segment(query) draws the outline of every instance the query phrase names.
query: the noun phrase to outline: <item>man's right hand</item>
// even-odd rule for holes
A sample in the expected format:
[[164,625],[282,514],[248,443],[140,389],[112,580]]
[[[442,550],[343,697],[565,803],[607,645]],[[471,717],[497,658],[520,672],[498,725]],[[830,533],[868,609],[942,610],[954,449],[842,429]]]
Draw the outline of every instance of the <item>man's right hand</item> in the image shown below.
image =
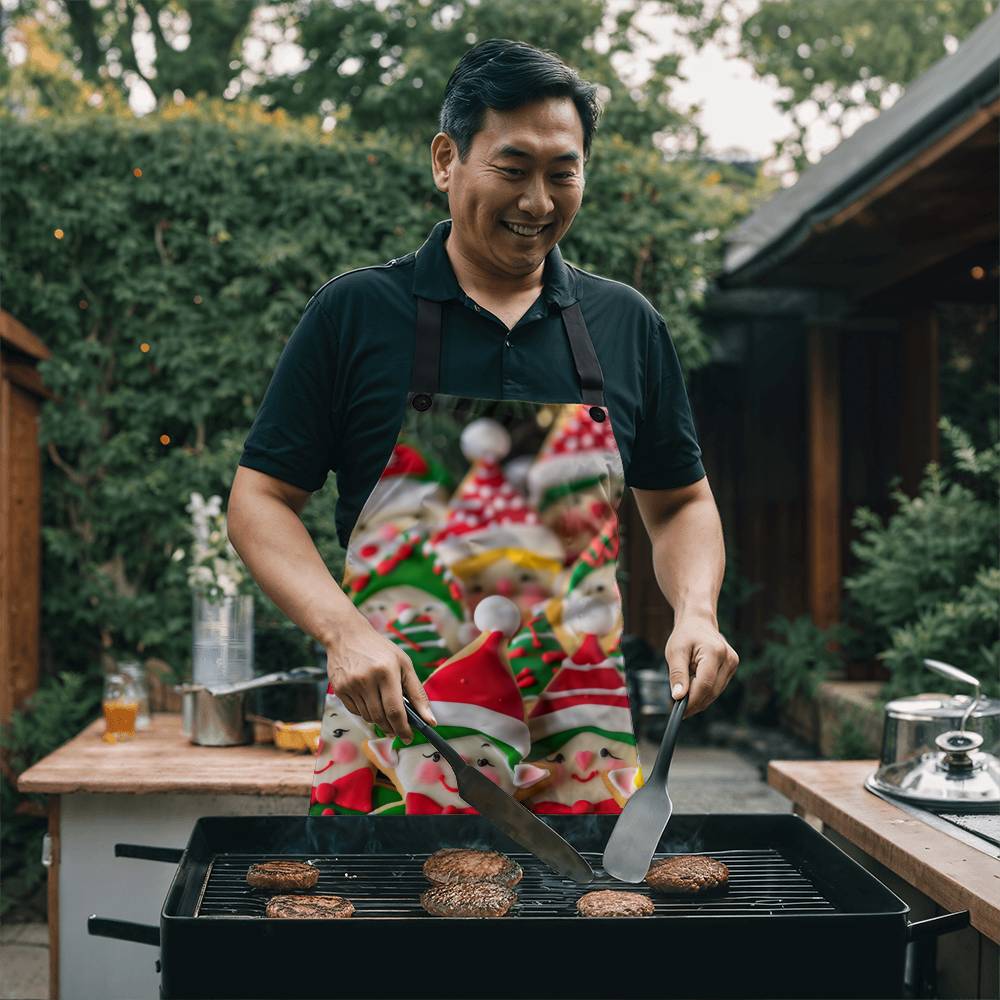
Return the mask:
[[404,691],[415,711],[430,725],[436,725],[426,694],[408,657],[392,642],[380,634],[367,621],[342,630],[334,642],[326,647],[329,678],[334,690],[348,710],[380,728],[388,735],[397,736],[407,743],[413,738],[403,702]]

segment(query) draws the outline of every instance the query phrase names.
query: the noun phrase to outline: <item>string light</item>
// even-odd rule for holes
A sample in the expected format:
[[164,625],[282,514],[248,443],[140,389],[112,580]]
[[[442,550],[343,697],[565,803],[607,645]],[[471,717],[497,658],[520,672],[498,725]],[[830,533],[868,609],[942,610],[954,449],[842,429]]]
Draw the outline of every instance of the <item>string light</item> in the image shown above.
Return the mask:
[[170,436],[167,434],[162,434],[159,439],[160,443],[165,446],[170,444],[171,440]]
[[86,299],[79,300],[78,305],[81,310],[85,310],[88,308],[89,304]]
[[972,267],[970,273],[973,279],[978,280],[982,280],[985,276],[985,269],[981,266],[977,265]]
[[64,239],[64,231],[58,228],[53,231],[54,237],[58,240]]
[[132,172],[136,178],[141,178],[143,174],[141,168],[135,167]]
[[199,295],[194,295],[193,300],[194,304],[202,304],[203,298]]
[[139,345],[139,350],[143,353],[147,353],[151,350],[150,344],[144,342]]

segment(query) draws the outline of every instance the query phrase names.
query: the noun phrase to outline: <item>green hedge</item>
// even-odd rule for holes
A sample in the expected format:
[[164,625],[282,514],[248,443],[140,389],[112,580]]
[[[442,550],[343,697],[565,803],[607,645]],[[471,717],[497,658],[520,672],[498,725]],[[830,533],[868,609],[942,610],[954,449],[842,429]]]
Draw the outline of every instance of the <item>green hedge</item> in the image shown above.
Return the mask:
[[[182,676],[189,665],[190,601],[182,565],[169,555],[187,539],[185,505],[191,491],[226,494],[244,438],[280,352],[311,294],[335,273],[398,256],[419,245],[448,206],[430,180],[428,149],[402,146],[387,135],[322,134],[317,122],[217,101],[197,108],[189,103],[139,120],[99,111],[26,121],[4,117],[6,177],[2,195],[5,307],[47,344],[53,354],[40,371],[57,398],[43,407],[44,531],[43,629],[47,669],[94,670],[104,648],[163,658]],[[563,250],[573,263],[638,286],[668,317],[682,358],[691,367],[707,359],[707,345],[694,317],[704,279],[717,268],[718,241],[693,238],[704,231],[723,230],[746,204],[714,167],[688,163],[664,164],[658,155],[610,135],[595,143],[583,209]],[[278,666],[312,657],[306,639],[261,596],[258,608],[258,652],[262,666]],[[334,477],[305,511],[308,526],[335,575],[342,559],[333,529]]]

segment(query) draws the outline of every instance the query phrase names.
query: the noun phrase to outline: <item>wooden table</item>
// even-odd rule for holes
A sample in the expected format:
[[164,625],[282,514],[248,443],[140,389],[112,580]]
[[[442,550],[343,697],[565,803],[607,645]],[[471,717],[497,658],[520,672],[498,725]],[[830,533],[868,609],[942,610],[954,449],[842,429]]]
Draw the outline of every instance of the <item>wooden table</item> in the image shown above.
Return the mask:
[[850,761],[770,761],[767,782],[791,800],[797,813],[818,822],[823,833],[871,870],[913,908],[912,920],[968,909],[971,929],[942,936],[937,943],[940,960],[956,950],[960,952],[956,967],[938,977],[938,996],[975,997],[997,997],[1000,969],[1000,862],[918,819],[866,790],[863,782],[879,766],[876,760]]
[[195,747],[182,732],[180,714],[155,714],[150,729],[139,732],[134,740],[112,745],[101,741],[104,724],[102,718],[19,776],[20,791],[49,794],[49,832],[52,864],[49,869],[50,997],[66,1000],[109,1000],[158,996],[159,976],[153,967],[158,954],[148,946],[88,936],[86,922],[90,913],[155,925],[176,865],[114,858],[114,843],[140,843],[153,846],[185,847],[196,819],[210,815],[304,815],[308,808],[313,766],[312,755],[292,753],[267,745],[232,747]]

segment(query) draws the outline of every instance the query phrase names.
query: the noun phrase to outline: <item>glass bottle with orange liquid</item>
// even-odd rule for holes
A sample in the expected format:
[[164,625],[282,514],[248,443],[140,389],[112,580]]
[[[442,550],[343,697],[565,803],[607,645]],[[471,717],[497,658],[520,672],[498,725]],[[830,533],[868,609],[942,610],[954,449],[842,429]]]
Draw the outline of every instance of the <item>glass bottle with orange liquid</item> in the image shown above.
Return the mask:
[[105,721],[105,731],[102,738],[105,742],[114,743],[133,738],[136,731],[136,722],[139,706],[139,700],[133,685],[128,676],[117,672],[105,675],[102,705]]

